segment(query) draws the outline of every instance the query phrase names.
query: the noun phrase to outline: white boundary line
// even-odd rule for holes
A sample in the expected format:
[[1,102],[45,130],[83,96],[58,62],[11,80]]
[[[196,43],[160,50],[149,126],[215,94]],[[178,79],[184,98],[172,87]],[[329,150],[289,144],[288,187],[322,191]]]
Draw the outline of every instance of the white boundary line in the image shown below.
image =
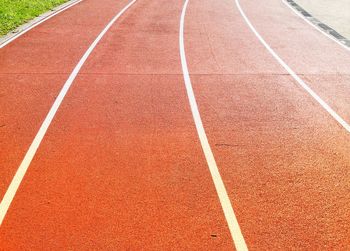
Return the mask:
[[40,128],[28,150],[17,171],[10,184],[0,204],[0,227],[4,219],[11,203],[28,169],[31,162],[35,155],[37,150],[45,135],[53,119],[65,96],[79,72],[82,67],[87,59],[99,42],[110,28],[121,15],[130,7],[137,1],[133,0],[120,11],[108,24],[98,36],[85,53],[76,66],[61,90]]
[[350,133],[350,125],[339,115],[320,97],[294,72],[278,55],[267,43],[257,31],[252,24],[242,9],[240,5],[239,0],[235,0],[235,2],[240,13],[249,27],[253,32],[259,40],[271,54],[281,65],[296,81],[299,85],[313,97],[337,122],[349,133]]
[[299,12],[290,5],[284,0],[281,1],[297,15],[300,17],[307,23],[320,32],[324,35],[332,40],[341,46],[348,51],[350,51],[350,48],[345,45],[339,41],[334,37],[327,33],[325,31],[318,27],[316,25],[306,18]]
[[4,40],[4,41],[0,43],[0,49],[4,47],[16,39],[32,29],[37,26],[53,17],[66,10],[74,6],[82,1],[83,0],[79,0],[65,6],[57,11],[51,14],[36,22],[35,22],[22,30],[16,34],[12,36],[12,35],[8,36],[10,37]]
[[219,171],[213,154],[204,129],[198,108],[191,82],[189,74],[185,52],[184,37],[184,27],[186,11],[189,0],[186,0],[184,4],[181,16],[179,37],[180,53],[183,75],[187,93],[192,113],[197,131],[201,144],[217,193],[232,237],[236,248],[239,251],[244,251],[248,250],[248,249],[243,236],[232,206],[224,184]]

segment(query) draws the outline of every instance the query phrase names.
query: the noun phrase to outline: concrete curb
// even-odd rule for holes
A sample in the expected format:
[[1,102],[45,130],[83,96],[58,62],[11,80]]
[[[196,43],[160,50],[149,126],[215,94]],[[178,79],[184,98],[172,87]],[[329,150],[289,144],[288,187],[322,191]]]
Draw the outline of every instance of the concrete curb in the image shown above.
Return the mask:
[[4,47],[8,44],[28,31],[49,19],[54,16],[62,12],[79,3],[84,0],[69,0],[69,1],[61,5],[60,5],[45,13],[44,13],[28,22],[20,26],[14,30],[8,33],[7,35],[0,37],[0,49]]
[[314,17],[295,2],[292,0],[285,0],[283,1],[287,4],[315,26],[315,28],[319,29],[339,42],[343,45],[350,49],[350,40],[340,34],[335,30],[327,25],[316,18]]

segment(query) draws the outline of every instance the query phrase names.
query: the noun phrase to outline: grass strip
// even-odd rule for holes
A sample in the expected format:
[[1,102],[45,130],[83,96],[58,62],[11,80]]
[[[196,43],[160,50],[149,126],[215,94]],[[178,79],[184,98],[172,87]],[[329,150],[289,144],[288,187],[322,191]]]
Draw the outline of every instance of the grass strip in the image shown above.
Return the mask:
[[0,0],[0,36],[5,35],[9,32],[13,30],[24,23],[57,6],[68,1],[69,0]]

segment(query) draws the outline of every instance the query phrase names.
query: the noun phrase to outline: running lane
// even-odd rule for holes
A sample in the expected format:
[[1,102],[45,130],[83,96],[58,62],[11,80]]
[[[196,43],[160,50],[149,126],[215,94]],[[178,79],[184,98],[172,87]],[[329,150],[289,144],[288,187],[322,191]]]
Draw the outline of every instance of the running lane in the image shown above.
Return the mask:
[[172,0],[150,1],[137,1],[109,31],[91,55],[69,91],[49,129],[31,165],[0,229],[1,245],[10,250],[37,249],[62,249],[85,250],[90,249],[113,250],[119,249],[144,250],[166,250],[170,249],[189,250],[229,250],[234,247],[195,129],[183,82],[178,45],[179,24],[182,2]]
[[45,117],[63,85],[83,54],[112,17],[126,5],[128,1],[110,0],[84,0],[84,1],[65,11],[34,28],[0,50],[0,168],[0,197],[2,198],[24,156]]
[[270,1],[268,5],[263,2],[256,2],[241,0],[242,7],[253,24],[258,31],[282,59],[323,99],[350,125],[350,118],[350,50],[342,47],[332,40],[310,25],[297,15],[280,0],[276,0]]
[[[206,0],[203,1],[190,1],[186,17],[185,32],[185,46],[192,82],[205,129],[248,247],[252,250],[272,250],[291,249],[314,250],[321,249],[346,250],[350,248],[350,154],[350,134],[342,127],[307,93],[294,80],[271,55],[251,31],[240,14],[233,0],[216,1]],[[262,34],[268,41],[276,41],[273,47],[277,52],[286,51],[289,47],[296,48],[291,41],[308,41],[308,33],[290,35],[294,29],[284,33],[271,33],[268,39],[266,32],[274,30],[283,25],[288,14],[276,6],[277,0],[266,6],[262,1],[243,1],[242,6],[247,9],[247,17],[254,17],[252,22],[258,27],[267,27]],[[322,34],[312,34],[324,42],[318,47],[327,46],[333,51],[314,52],[315,45],[308,45],[289,54],[287,64],[294,57],[298,57],[304,52],[319,58],[306,56],[295,70],[299,73],[318,73],[318,69],[331,79],[343,77],[333,75],[335,68],[337,73],[347,73],[349,68],[339,62],[347,61],[344,51],[335,42],[323,40]],[[329,83],[327,87],[333,95],[325,92],[319,93],[346,118],[349,105],[344,98],[345,84],[342,80],[336,87]],[[302,24],[295,18],[290,17],[289,27]],[[291,67],[297,66],[296,58]]]

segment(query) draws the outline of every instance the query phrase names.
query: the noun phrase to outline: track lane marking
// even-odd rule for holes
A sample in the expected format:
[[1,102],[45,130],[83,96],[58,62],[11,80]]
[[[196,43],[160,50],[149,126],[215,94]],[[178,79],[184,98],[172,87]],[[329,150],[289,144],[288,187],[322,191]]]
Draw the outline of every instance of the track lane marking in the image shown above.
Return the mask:
[[339,41],[334,37],[329,34],[314,24],[309,20],[306,18],[299,12],[290,5],[284,0],[281,1],[297,15],[300,17],[307,23],[324,35],[335,42],[339,45],[341,46],[348,51],[350,51],[350,48],[345,45]]
[[111,20],[94,41],[90,46],[78,63],[71,74],[58,95],[45,119],[40,128],[23,159],[5,194],[0,204],[0,227],[11,204],[22,181],[28,169],[30,164],[36,153],[56,113],[68,91],[79,72],[82,67],[87,59],[99,42],[107,32],[110,28],[125,11],[134,4],[138,0],[133,0],[127,5]]
[[235,0],[236,5],[241,15],[252,31],[258,39],[270,53],[280,64],[295,80],[304,90],[308,92],[310,96],[314,98],[341,126],[349,133],[350,133],[350,125],[339,115],[320,97],[293,71],[278,55],[267,43],[258,32],[252,24],[241,7],[239,1],[240,0]]
[[56,12],[55,12],[30,26],[21,31],[15,35],[10,37],[6,40],[0,44],[0,49],[4,47],[16,39],[23,35],[27,32],[44,22],[48,20],[62,12],[70,8],[83,1],[84,0],[78,0],[64,7]]
[[180,22],[179,42],[180,48],[180,53],[183,75],[187,93],[193,117],[199,138],[214,184],[216,190],[229,228],[233,241],[235,246],[238,251],[244,251],[248,250],[238,222],[223,181],[219,171],[204,128],[199,111],[192,86],[189,74],[186,57],[185,51],[184,38],[184,25],[186,12],[189,0],[186,0],[183,6]]

